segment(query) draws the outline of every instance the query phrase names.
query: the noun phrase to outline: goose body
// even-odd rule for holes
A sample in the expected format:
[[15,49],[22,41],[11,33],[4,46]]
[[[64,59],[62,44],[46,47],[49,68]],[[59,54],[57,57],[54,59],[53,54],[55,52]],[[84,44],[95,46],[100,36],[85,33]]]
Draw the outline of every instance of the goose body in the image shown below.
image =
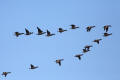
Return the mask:
[[28,69],[35,69],[39,67],[37,66],[32,65],[34,64],[30,64],[30,68]]
[[72,24],[70,25],[72,30],[73,29],[80,28],[75,26],[77,25]]
[[81,60],[81,56],[83,56],[83,54],[78,54],[73,57],[77,57],[80,61]]
[[105,25],[104,27],[104,31],[108,32],[109,27],[111,27],[111,25]]
[[19,35],[25,34],[23,33],[15,32],[15,36],[18,37],[19,37]]
[[49,36],[47,37],[52,36],[56,34],[53,34],[49,31],[47,29],[47,35],[45,36]]
[[104,35],[102,36],[106,37],[112,35],[112,33],[104,33]]
[[47,32],[43,32],[39,27],[37,27],[38,31],[37,35],[41,35],[46,33]]
[[61,65],[61,61],[65,60],[63,59],[59,59],[55,61],[58,65],[59,64],[60,67]]
[[90,32],[92,28],[96,27],[94,26],[89,26],[86,28],[87,32]]
[[99,43],[102,39],[97,39],[92,42],[96,42],[98,45]]
[[6,77],[7,75],[11,73],[12,72],[3,72],[2,75]]
[[30,35],[34,33],[32,32],[31,32],[27,29],[25,27],[26,34],[24,35]]
[[60,27],[58,32],[63,33],[61,32],[68,31],[61,28]]

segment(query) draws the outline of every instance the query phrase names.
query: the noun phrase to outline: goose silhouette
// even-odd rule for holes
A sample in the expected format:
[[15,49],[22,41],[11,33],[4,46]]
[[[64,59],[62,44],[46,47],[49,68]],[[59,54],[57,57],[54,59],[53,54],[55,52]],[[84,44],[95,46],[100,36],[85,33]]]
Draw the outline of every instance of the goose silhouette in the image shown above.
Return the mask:
[[78,54],[73,57],[77,57],[80,61],[81,60],[81,56],[83,56],[83,54]]
[[60,67],[61,65],[61,61],[65,60],[63,59],[59,59],[55,61],[58,65],[59,64]]
[[102,39],[97,39],[92,42],[96,42],[98,45],[99,43]]
[[111,25],[105,25],[104,27],[104,31],[108,32],[109,27],[111,27]]
[[89,48],[94,46],[91,45],[87,45],[83,48],[85,48],[85,50],[89,51],[91,49]]
[[47,35],[45,36],[49,36],[47,37],[52,36],[56,34],[52,34],[48,29],[47,31]]
[[106,37],[112,35],[112,33],[104,33],[104,35],[102,36]]
[[31,32],[27,29],[25,27],[26,34],[24,35],[30,35],[34,33],[32,32]]
[[80,28],[75,26],[77,25],[72,24],[70,25],[72,30],[73,29]]
[[91,50],[83,49],[83,53],[85,53]]
[[59,28],[58,32],[63,33],[61,32],[68,31],[61,28]]
[[15,36],[18,37],[19,37],[19,35],[25,34],[23,33],[15,32]]
[[41,35],[46,33],[47,32],[43,32],[39,27],[37,27],[38,31],[37,35]]
[[34,64],[30,64],[30,68],[28,69],[35,69],[39,67],[37,66],[32,65]]
[[87,32],[90,32],[92,28],[96,27],[94,26],[89,26],[87,27],[86,28]]
[[3,72],[2,75],[6,77],[7,75],[11,73],[12,72]]

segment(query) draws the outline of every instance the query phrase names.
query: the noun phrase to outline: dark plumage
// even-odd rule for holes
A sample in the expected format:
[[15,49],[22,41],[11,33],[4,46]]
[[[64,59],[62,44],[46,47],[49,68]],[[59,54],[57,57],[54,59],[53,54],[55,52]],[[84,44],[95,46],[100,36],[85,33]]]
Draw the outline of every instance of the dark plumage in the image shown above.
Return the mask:
[[102,36],[106,37],[112,35],[112,33],[104,33],[104,35]]
[[92,28],[96,27],[94,26],[89,26],[86,28],[88,33],[89,32],[90,32]]
[[81,60],[81,56],[83,56],[83,54],[78,54],[73,57],[77,57],[80,61]]
[[63,59],[59,59],[55,61],[58,65],[59,64],[60,67],[61,65],[61,61],[65,60]]
[[37,66],[33,66],[35,65],[30,64],[30,68],[28,69],[35,69],[39,67]]
[[83,49],[83,53],[85,53],[91,50]]
[[68,31],[61,28],[60,27],[58,32],[63,33],[61,32]]
[[87,32],[90,32],[92,28],[96,27],[94,26],[89,26],[86,28]]
[[98,45],[99,43],[102,39],[97,39],[92,42],[96,42]]
[[29,35],[33,34],[33,32],[29,32],[29,30],[25,28],[26,34],[24,35]]
[[25,34],[23,33],[15,32],[15,36],[18,37],[19,37],[19,35]]
[[37,35],[41,35],[46,33],[47,32],[43,32],[39,27],[37,27],[38,31]]
[[104,27],[104,31],[108,32],[109,27],[111,27],[111,25],[105,25]]
[[11,73],[12,72],[3,72],[2,75],[6,77],[7,75]]
[[80,27],[75,27],[77,26],[73,24],[69,26],[71,26],[71,29],[75,29]]
[[52,36],[56,34],[51,34],[50,31],[47,30],[47,35],[45,36],[49,36],[47,37]]
[[83,48],[85,48],[85,50],[89,51],[91,49],[89,48],[94,46],[91,45],[87,45]]

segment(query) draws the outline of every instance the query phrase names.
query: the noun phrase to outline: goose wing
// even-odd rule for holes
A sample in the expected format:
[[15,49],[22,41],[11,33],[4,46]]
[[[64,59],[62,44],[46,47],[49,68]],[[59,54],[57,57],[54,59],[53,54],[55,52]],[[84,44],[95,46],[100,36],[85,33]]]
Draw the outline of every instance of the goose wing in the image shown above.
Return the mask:
[[38,32],[38,33],[42,33],[43,31],[38,27],[37,26]]
[[29,34],[30,33],[28,29],[25,28],[26,34]]

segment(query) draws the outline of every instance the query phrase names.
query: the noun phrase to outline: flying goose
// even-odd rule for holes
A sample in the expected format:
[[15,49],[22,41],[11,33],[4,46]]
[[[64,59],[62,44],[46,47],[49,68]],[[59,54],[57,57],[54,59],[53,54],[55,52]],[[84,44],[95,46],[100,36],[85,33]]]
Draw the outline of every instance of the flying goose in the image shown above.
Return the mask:
[[37,27],[38,31],[37,35],[41,35],[46,33],[47,32],[43,32],[39,27]]
[[84,48],[89,51],[90,47],[94,47],[91,45],[86,45]]
[[77,57],[80,61],[81,60],[81,56],[83,56],[83,54],[78,54],[73,57]]
[[91,50],[83,49],[83,53],[85,53]]
[[72,30],[73,29],[80,28],[75,26],[77,25],[72,24],[70,25]]
[[60,27],[58,32],[63,33],[61,32],[68,31],[61,28]]
[[7,75],[11,73],[12,72],[3,72],[2,75],[6,77]]
[[61,65],[61,61],[65,60],[63,59],[59,59],[55,61],[58,65],[59,64],[60,67]]
[[102,39],[97,39],[92,42],[96,42],[98,45],[99,43]]
[[32,65],[34,64],[30,64],[30,68],[28,69],[35,69],[39,67],[37,66]]
[[45,36],[49,36],[47,37],[52,36],[56,34],[51,34],[50,31],[47,30],[47,35]]
[[94,26],[89,26],[86,28],[87,32],[90,32],[92,28],[96,27]]
[[19,37],[19,35],[25,34],[23,33],[15,32],[15,36],[18,37]]
[[104,31],[108,32],[109,27],[111,27],[111,25],[105,25],[104,27]]
[[29,30],[25,28],[26,34],[24,35],[29,35],[33,34],[33,32],[29,32]]
[[112,33],[104,33],[104,35],[102,36],[106,37],[112,35]]

